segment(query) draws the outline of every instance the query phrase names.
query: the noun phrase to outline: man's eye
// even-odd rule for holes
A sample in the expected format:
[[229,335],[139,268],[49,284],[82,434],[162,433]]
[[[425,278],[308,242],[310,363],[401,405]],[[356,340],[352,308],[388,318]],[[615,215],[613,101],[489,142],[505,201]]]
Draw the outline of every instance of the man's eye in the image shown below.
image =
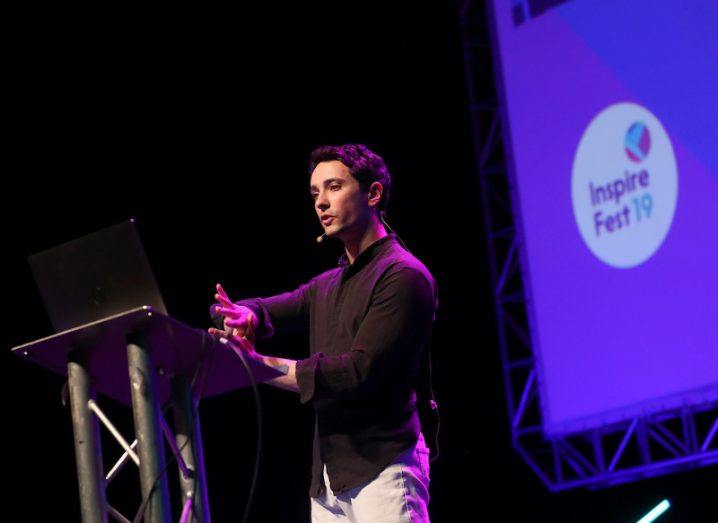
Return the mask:
[[330,186],[330,189],[334,190],[337,189],[338,189],[342,186],[338,185],[334,185]]

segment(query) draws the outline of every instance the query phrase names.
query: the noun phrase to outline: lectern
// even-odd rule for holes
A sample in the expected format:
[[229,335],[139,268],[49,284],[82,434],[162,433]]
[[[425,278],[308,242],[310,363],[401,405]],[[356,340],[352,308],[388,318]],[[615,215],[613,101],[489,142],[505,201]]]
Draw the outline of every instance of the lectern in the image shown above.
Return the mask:
[[[84,523],[107,522],[109,516],[124,523],[132,521],[108,504],[105,493],[106,486],[130,460],[139,467],[142,497],[148,501],[144,508],[144,520],[152,523],[169,522],[171,518],[164,441],[170,446],[177,465],[182,495],[180,522],[208,523],[210,519],[198,407],[201,398],[224,393],[251,385],[247,370],[235,353],[201,329],[191,327],[147,306],[142,306],[11,349],[13,353],[68,378],[82,519]],[[131,444],[121,435],[100,407],[102,396],[110,397],[132,408],[136,435]],[[99,433],[101,422],[126,451],[109,471],[104,471]],[[258,362],[247,360],[256,383],[280,376],[281,372]],[[173,415],[173,432],[165,416],[170,410]]]

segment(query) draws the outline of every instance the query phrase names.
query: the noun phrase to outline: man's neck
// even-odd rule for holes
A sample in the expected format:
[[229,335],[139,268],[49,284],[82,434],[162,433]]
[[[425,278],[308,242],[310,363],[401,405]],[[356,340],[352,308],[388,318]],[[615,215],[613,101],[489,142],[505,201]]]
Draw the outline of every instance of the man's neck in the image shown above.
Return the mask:
[[369,222],[369,224],[362,234],[351,240],[344,241],[345,252],[350,264],[353,264],[354,260],[368,247],[378,240],[388,235],[384,226],[378,219],[372,218]]

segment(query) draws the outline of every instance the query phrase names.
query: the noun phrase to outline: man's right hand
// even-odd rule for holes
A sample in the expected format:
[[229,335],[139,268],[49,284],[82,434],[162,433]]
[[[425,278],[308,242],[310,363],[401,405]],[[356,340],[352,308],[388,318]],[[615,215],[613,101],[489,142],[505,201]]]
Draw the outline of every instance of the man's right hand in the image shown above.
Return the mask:
[[215,313],[223,317],[224,330],[209,327],[208,332],[217,338],[222,337],[229,338],[234,337],[247,339],[254,342],[255,331],[258,322],[254,312],[246,306],[237,305],[232,302],[227,295],[222,286],[218,283],[216,287],[217,292],[214,296],[218,303],[215,307]]

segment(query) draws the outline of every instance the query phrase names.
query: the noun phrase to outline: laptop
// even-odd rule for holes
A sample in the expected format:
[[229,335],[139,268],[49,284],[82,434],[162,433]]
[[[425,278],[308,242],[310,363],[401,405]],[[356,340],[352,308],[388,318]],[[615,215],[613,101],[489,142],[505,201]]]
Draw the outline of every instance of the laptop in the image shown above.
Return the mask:
[[34,277],[55,332],[61,332],[133,309],[148,305],[163,314],[167,312],[133,219],[126,221],[33,255],[28,258]]

